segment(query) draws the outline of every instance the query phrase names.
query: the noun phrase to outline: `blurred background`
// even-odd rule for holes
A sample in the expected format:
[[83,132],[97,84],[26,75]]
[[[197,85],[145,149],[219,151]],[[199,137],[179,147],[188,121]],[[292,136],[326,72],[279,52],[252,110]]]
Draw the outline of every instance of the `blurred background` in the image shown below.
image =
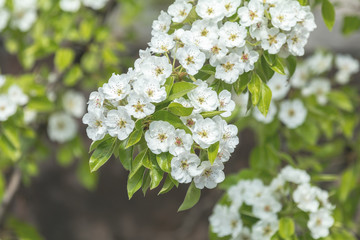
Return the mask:
[[[87,164],[86,153],[70,162],[59,162],[58,154],[59,144],[52,143],[44,146],[45,152],[50,153],[40,163],[38,168],[26,183],[21,184],[8,210],[9,214],[19,220],[29,223],[37,229],[39,233],[44,239],[57,240],[113,240],[117,239],[132,240],[155,239],[159,240],[178,239],[192,239],[197,240],[208,239],[208,218],[214,205],[222,194],[220,190],[204,190],[200,201],[195,208],[185,212],[177,213],[178,208],[183,200],[186,192],[186,186],[181,186],[164,195],[158,196],[156,191],[149,191],[145,198],[139,191],[129,202],[126,189],[127,173],[122,167],[119,160],[111,159],[101,168],[96,176],[86,176]],[[151,22],[157,18],[161,10],[166,10],[173,0],[121,0],[110,9],[103,11],[105,26],[109,29],[107,37],[113,39],[108,50],[111,56],[107,60],[111,63],[111,57],[117,58],[110,67],[96,76],[96,85],[89,83],[93,77],[89,77],[83,84],[88,88],[81,88],[87,100],[90,92],[107,80],[112,72],[120,73],[131,67],[138,54],[139,49],[145,49],[151,37]],[[356,33],[347,38],[341,34],[342,16],[348,14],[360,14],[360,1],[345,1],[337,10],[337,21],[332,32],[329,32],[322,20],[320,11],[316,10],[316,22],[319,28],[312,33],[305,54],[309,54],[317,48],[324,48],[340,53],[351,53],[355,58],[360,58],[360,33]],[[5,36],[0,32],[0,68],[2,74],[20,75],[26,72],[36,71],[36,66],[54,58],[51,54],[40,60],[27,69],[21,59],[5,45]],[[247,166],[250,152],[255,143],[255,137],[250,130],[244,129],[240,135],[240,143],[237,150],[225,168],[226,174],[234,173]],[[88,55],[89,45],[85,47],[73,45],[68,46],[76,50],[77,57],[86,59],[81,61],[100,61],[96,56],[96,51]],[[80,124],[82,120],[78,120],[80,128],[78,137],[85,145],[86,151],[91,142],[87,138],[84,125]],[[72,143],[60,146],[65,152],[70,150]],[[7,179],[11,176],[12,168],[4,170]],[[114,44],[116,44],[116,54],[111,55]],[[46,125],[42,125],[39,131],[46,131]],[[79,172],[84,172],[83,176],[79,180]],[[3,236],[12,236],[4,231]],[[62,20],[55,15],[49,17]],[[80,89],[79,84],[73,87]]]

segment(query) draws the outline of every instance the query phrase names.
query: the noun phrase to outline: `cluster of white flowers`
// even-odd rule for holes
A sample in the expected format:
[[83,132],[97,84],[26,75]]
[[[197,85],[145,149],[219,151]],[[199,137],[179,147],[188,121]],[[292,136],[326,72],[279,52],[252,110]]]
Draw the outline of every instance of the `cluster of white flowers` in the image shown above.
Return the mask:
[[47,130],[50,139],[55,142],[64,143],[72,139],[77,135],[78,131],[78,123],[74,118],[79,118],[83,116],[86,106],[86,101],[84,96],[79,92],[72,90],[68,90],[62,97],[62,104],[64,111],[54,113],[50,115],[48,122],[48,126]]
[[349,55],[338,55],[334,57],[331,53],[316,52],[315,54],[304,61],[303,63],[299,64],[293,76],[289,80],[289,77],[285,75],[281,75],[276,72],[267,84],[272,92],[272,101],[267,117],[263,116],[258,109],[254,109],[253,115],[255,119],[266,124],[272,122],[276,116],[278,107],[280,107],[278,118],[289,128],[296,128],[305,122],[307,114],[307,110],[301,99],[297,98],[292,100],[286,99],[290,90],[300,90],[302,97],[315,96],[318,104],[323,105],[327,104],[328,100],[327,96],[331,90],[333,84],[331,80],[323,75],[333,69],[334,61],[338,71],[335,76],[335,81],[339,84],[345,84],[349,82],[352,75],[359,72],[359,61],[353,58]]
[[[29,100],[29,99],[27,95],[23,93],[22,89],[17,85],[13,85],[8,88],[6,94],[0,93],[0,122],[3,121],[7,121],[9,117],[13,116],[17,111],[18,106],[23,106],[27,104]],[[0,75],[0,88],[4,85],[6,80],[4,75]]]
[[109,0],[60,0],[60,7],[63,11],[70,12],[76,12],[80,9],[81,5],[82,4],[87,7],[91,8],[95,10],[98,10],[102,8],[106,5]]
[[[334,223],[332,212],[334,206],[329,203],[329,197],[328,192],[314,186],[310,186],[310,176],[304,171],[288,166],[281,170],[280,174],[271,181],[270,185],[265,185],[260,179],[248,180],[242,180],[228,189],[227,194],[229,200],[227,205],[216,205],[213,213],[209,218],[213,233],[220,237],[230,236],[231,240],[240,239],[269,240],[279,230],[279,216],[283,211],[284,215],[288,205],[295,205],[294,210],[305,212],[309,217],[307,224],[308,229],[302,229],[302,231],[306,231],[310,230],[312,238],[317,239],[329,236],[329,229]],[[242,220],[243,215],[251,215],[256,221],[250,225]],[[242,213],[242,208],[251,211]]]
[[18,29],[23,32],[28,31],[33,25],[37,18],[37,0],[12,0],[12,11],[10,11],[6,4],[6,0],[0,0],[0,32],[7,27],[9,21],[10,22],[9,26],[13,28]]

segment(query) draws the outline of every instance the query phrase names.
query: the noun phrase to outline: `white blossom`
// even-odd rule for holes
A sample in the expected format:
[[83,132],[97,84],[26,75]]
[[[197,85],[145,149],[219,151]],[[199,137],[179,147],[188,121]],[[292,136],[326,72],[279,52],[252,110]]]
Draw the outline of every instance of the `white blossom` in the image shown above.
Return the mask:
[[171,161],[171,176],[180,183],[189,183],[191,182],[193,177],[198,175],[200,172],[199,173],[198,166],[200,165],[200,161],[199,157],[195,154],[194,154],[187,152],[183,152],[177,156],[174,157]]
[[283,33],[281,31],[280,33],[278,28],[270,28],[272,29],[268,29],[267,32],[264,32],[262,38],[261,45],[264,50],[269,50],[267,51],[271,54],[276,54],[280,52],[281,47],[285,44],[286,40],[286,35]]
[[133,86],[136,93],[143,96],[149,100],[149,102],[159,103],[165,100],[167,96],[166,92],[165,87],[160,87],[160,86],[159,82],[155,81],[151,81],[151,79],[148,79],[144,77],[135,82]]
[[152,79],[158,81],[160,85],[163,85],[168,77],[171,75],[172,71],[172,66],[169,62],[167,58],[164,56],[163,57],[151,56],[152,57],[148,57],[144,58],[142,63],[139,63],[139,67],[138,68],[144,76],[148,79]]
[[302,89],[302,95],[305,96],[315,95],[318,103],[321,105],[325,105],[328,101],[327,94],[330,92],[331,88],[331,83],[329,79],[323,78],[317,78],[310,81],[309,85]]
[[200,147],[204,149],[215,143],[220,140],[221,136],[221,131],[219,128],[217,123],[213,120],[209,118],[205,118],[207,119],[199,119],[195,124],[193,132],[193,138],[196,143],[200,145]]
[[135,93],[129,95],[127,99],[128,103],[125,107],[128,112],[128,114],[138,119],[140,119],[144,118],[149,115],[153,114],[155,111],[155,106],[148,101],[148,99],[142,96]]
[[79,0],[60,0],[60,7],[63,11],[70,12],[76,12],[80,9],[81,5],[81,1]]
[[215,22],[221,21],[224,17],[226,12],[225,7],[222,3],[222,1],[216,0],[199,0],[196,6],[196,11],[198,15],[202,18],[207,20],[211,20]]
[[95,10],[99,10],[104,7],[105,7],[106,3],[107,5],[108,0],[82,0],[83,4],[86,6],[91,8]]
[[23,106],[28,103],[29,99],[27,95],[23,93],[22,89],[17,85],[12,85],[8,90],[8,96],[10,99],[12,101],[18,105]]
[[240,18],[240,24],[244,26],[248,27],[261,21],[264,15],[264,9],[263,5],[259,1],[253,0],[251,0],[248,5],[240,8],[239,7],[238,14]]
[[107,133],[107,128],[105,124],[105,117],[100,109],[95,109],[95,110],[85,114],[82,120],[84,124],[87,124],[88,126],[86,130],[88,137],[94,141],[100,140],[104,138],[104,137]]
[[131,89],[128,80],[127,76],[124,74],[120,75],[116,74],[113,74],[107,83],[104,84],[102,89],[105,98],[112,101],[120,101],[125,98],[129,94]]
[[190,102],[194,107],[194,112],[197,113],[204,111],[212,111],[216,110],[219,105],[218,95],[217,94],[212,88],[208,87],[207,83],[200,80],[199,80],[195,83],[199,86],[188,93],[187,95],[190,101]]
[[163,11],[161,11],[161,13],[158,18],[157,20],[153,21],[152,28],[152,36],[157,35],[160,33],[166,33],[169,31],[171,23],[172,18],[170,15]]
[[329,211],[328,211],[324,209],[320,209],[320,210],[314,213],[310,213],[310,218],[307,224],[307,225],[311,232],[312,237],[315,239],[323,238],[328,236],[329,234],[329,228],[334,225],[334,220]]
[[135,123],[131,118],[124,107],[118,107],[117,110],[110,110],[107,115],[105,122],[106,125],[110,136],[115,137],[116,137],[120,140],[124,140],[130,135],[133,130],[135,126]]
[[252,239],[259,240],[270,240],[273,235],[275,234],[279,227],[278,220],[276,219],[266,219],[256,222],[252,227]]
[[282,178],[287,181],[290,182],[297,184],[302,184],[311,182],[310,181],[310,177],[307,173],[306,171],[300,169],[296,169],[290,166],[287,166],[283,168],[280,173],[281,178]]
[[178,0],[179,1],[175,1],[175,3],[171,4],[168,9],[168,13],[172,16],[172,21],[177,23],[181,23],[182,22],[186,19],[190,12],[192,8],[192,6],[191,4],[184,1]]
[[196,187],[200,189],[202,189],[205,187],[209,189],[212,189],[216,187],[218,183],[220,183],[225,180],[225,175],[223,171],[224,167],[224,165],[220,162],[215,162],[212,164],[208,161],[203,161],[199,167],[199,169],[201,172],[200,174],[194,177],[194,182]]
[[269,195],[270,196],[265,196],[261,201],[257,201],[253,206],[253,214],[260,219],[264,219],[265,220],[273,218],[277,218],[277,213],[282,209],[282,205],[273,197]]
[[174,48],[175,44],[173,37],[165,33],[158,33],[152,37],[150,44],[149,42],[150,49],[153,53],[157,53],[161,54],[162,53],[166,53],[172,49]]
[[224,90],[219,93],[219,110],[222,111],[226,111],[220,115],[223,117],[230,117],[232,112],[235,108],[235,103],[231,98],[232,96],[230,92],[226,90]]
[[169,150],[170,144],[172,144],[174,140],[175,134],[175,129],[170,123],[163,121],[155,121],[150,123],[149,129],[145,133],[145,139],[150,150],[155,154],[159,154],[163,152],[168,152]]
[[304,123],[305,120],[307,115],[307,110],[303,104],[300,99],[295,99],[293,100],[287,100],[282,102],[280,106],[279,117],[279,118],[288,128],[292,129],[296,128]]
[[8,118],[15,114],[17,110],[17,106],[15,102],[10,99],[7,95],[2,94],[1,96],[0,94],[0,121],[4,121],[8,120]]
[[236,12],[242,1],[243,0],[223,0],[223,4],[225,8],[225,15],[226,17],[230,17],[234,15]]
[[310,185],[306,183],[298,186],[296,190],[293,193],[293,199],[296,204],[297,202],[297,207],[302,210],[306,212],[316,212],[318,209],[320,204],[319,203],[316,198],[317,196],[316,192],[317,193],[316,189],[310,186]]
[[244,71],[241,67],[240,62],[240,56],[235,53],[230,53],[229,55],[220,60],[220,63],[216,68],[215,78],[220,79],[229,84],[231,84],[235,82]]
[[186,47],[179,49],[177,53],[177,57],[180,63],[186,70],[190,75],[194,75],[198,73],[198,72],[203,66],[205,62],[206,58],[205,54],[198,49],[197,47],[193,46],[186,46]]
[[220,41],[224,42],[226,46],[230,48],[237,47],[244,47],[246,42],[245,39],[247,35],[247,31],[245,27],[241,26],[237,23],[233,22],[226,22],[220,29],[219,33],[220,39]]
[[285,97],[288,93],[290,89],[290,85],[288,81],[288,77],[287,75],[283,75],[275,72],[273,76],[267,83],[268,87],[271,89],[272,95],[272,99],[275,100],[281,100],[285,98]]
[[77,118],[79,118],[84,115],[85,110],[85,106],[86,102],[85,97],[79,92],[77,92],[73,90],[68,90],[64,95],[62,99],[64,110],[72,115]]
[[10,14],[8,10],[4,8],[1,8],[0,6],[0,32],[4,29],[6,28],[8,21],[10,17]]
[[359,72],[360,67],[359,66],[359,61],[353,58],[349,55],[342,55],[340,54],[336,56],[335,63],[336,67],[340,70],[336,73],[335,78],[336,82],[340,84],[345,84],[349,82],[351,75],[356,73]]
[[63,143],[68,141],[72,139],[76,136],[78,128],[78,126],[75,120],[69,115],[67,113],[59,112],[60,113],[55,113],[50,116],[48,122],[48,127],[47,129],[49,137],[52,141],[57,141],[55,142]]
[[192,144],[193,144],[193,140],[191,135],[186,133],[185,130],[181,129],[176,129],[174,135],[174,139],[172,143],[170,143],[169,151],[172,155],[177,156],[184,152],[190,152]]
[[279,4],[278,6],[270,8],[271,22],[273,25],[275,27],[285,31],[289,31],[296,25],[297,21],[296,17],[295,12],[291,7],[291,5],[287,4]]

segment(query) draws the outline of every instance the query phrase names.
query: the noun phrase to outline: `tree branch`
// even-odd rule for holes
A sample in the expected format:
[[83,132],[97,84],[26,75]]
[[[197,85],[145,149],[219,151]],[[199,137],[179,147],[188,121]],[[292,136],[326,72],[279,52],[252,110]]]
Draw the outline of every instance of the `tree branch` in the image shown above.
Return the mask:
[[15,168],[11,176],[10,181],[7,187],[2,201],[0,207],[0,227],[1,229],[4,223],[6,214],[13,199],[20,186],[20,184],[22,176],[21,170],[19,168]]

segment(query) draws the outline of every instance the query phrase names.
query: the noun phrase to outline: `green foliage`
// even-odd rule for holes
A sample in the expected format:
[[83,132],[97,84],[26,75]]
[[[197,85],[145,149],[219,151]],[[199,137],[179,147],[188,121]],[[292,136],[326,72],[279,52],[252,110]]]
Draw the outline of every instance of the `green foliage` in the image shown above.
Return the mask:
[[184,200],[180,207],[179,206],[178,212],[187,210],[193,207],[200,199],[201,194],[201,190],[195,187],[195,186],[194,182],[192,182],[189,187],[188,189]]
[[98,145],[90,158],[89,163],[91,172],[95,172],[96,171],[103,165],[107,162],[112,155],[115,149],[115,147],[117,140],[113,138],[109,138]]
[[331,31],[334,25],[335,21],[335,10],[333,4],[328,0],[322,0],[322,7],[321,9],[323,18],[326,25],[329,30]]

